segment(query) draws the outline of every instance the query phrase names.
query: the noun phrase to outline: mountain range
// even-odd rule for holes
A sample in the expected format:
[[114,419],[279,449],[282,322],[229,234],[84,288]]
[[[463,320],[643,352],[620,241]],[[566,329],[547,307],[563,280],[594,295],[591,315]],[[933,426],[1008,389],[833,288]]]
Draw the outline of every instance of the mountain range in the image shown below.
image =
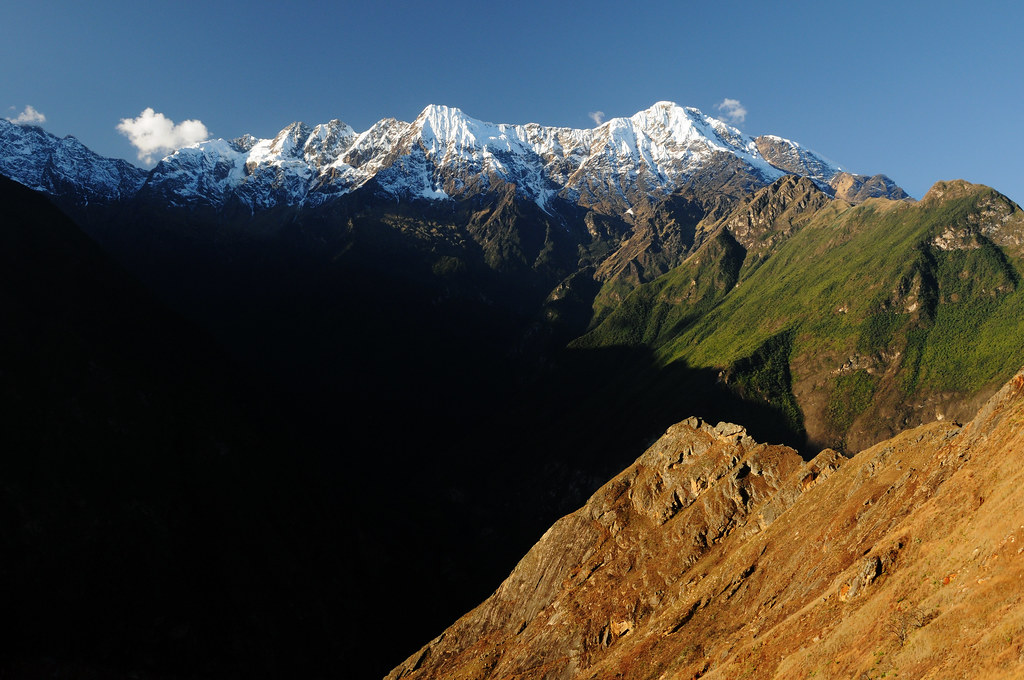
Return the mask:
[[[447,106],[428,106],[411,124],[386,118],[360,134],[342,122],[289,125],[272,139],[212,140],[174,151],[148,171],[94,154],[75,140],[0,120],[0,173],[23,185],[3,184],[10,302],[21,314],[8,318],[8,412],[21,414],[9,440],[0,537],[25,558],[7,569],[22,590],[3,594],[26,623],[8,663],[14,672],[102,672],[127,677],[329,676],[341,665],[354,677],[379,677],[491,593],[512,568],[543,590],[465,625],[394,671],[452,676],[529,677],[524,661],[498,663],[496,640],[521,624],[529,634],[520,658],[555,653],[550,670],[561,678],[611,662],[600,650],[643,625],[663,603],[687,599],[664,584],[636,583],[638,615],[563,635],[533,622],[561,586],[517,562],[558,517],[575,511],[675,423],[674,436],[722,438],[727,464],[700,452],[668,464],[720,469],[699,479],[736,474],[737,520],[704,514],[687,520],[687,544],[711,549],[764,500],[776,516],[797,517],[794,473],[846,474],[848,457],[914,427],[967,421],[1020,369],[1024,318],[1024,211],[995,190],[959,180],[940,182],[916,202],[885,175],[855,175],[794,142],[770,135],[753,137],[691,108],[665,102],[589,130],[483,123]],[[668,468],[628,493],[659,498],[637,503],[667,522],[694,502]],[[564,566],[592,548],[585,530],[573,542],[544,543],[544,559]],[[71,645],[31,603],[46,592],[79,636]],[[663,539],[642,523],[623,530],[641,551]],[[756,441],[773,442],[753,472],[738,473]],[[720,664],[701,651],[686,672],[709,672]],[[56,587],[69,560],[82,565],[77,579]],[[137,553],[110,552],[127,538],[144,547]],[[85,625],[107,596],[118,605]],[[470,665],[439,660],[450,648]],[[39,485],[45,468],[55,470],[53,485]],[[34,295],[38,272],[54,272]]]
[[80,187],[82,200],[123,200],[140,191],[174,205],[243,205],[254,211],[285,205],[316,206],[373,182],[375,190],[392,198],[439,200],[469,196],[499,184],[515,184],[516,196],[544,207],[557,198],[584,206],[604,206],[607,212],[657,200],[690,183],[741,187],[762,186],[788,173],[810,177],[825,192],[848,200],[879,196],[902,198],[907,195],[884,176],[864,177],[844,172],[839,166],[791,141],[768,135],[754,138],[693,108],[684,108],[670,102],[661,102],[628,118],[614,118],[592,130],[484,123],[453,107],[430,105],[411,123],[385,118],[361,134],[337,119],[311,127],[295,121],[269,140],[246,135],[232,140],[217,139],[182,148],[163,158],[148,175],[124,162],[97,157],[71,137],[59,139],[37,128],[0,121],[0,154],[4,159],[3,173],[33,188],[60,195],[67,184]]

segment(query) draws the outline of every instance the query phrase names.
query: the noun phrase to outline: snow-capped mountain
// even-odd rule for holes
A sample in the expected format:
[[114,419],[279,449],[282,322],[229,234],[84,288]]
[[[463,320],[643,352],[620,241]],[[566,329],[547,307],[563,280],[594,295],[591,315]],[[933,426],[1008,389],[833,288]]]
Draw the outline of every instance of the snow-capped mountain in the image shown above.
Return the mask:
[[21,126],[0,118],[0,173],[34,189],[69,199],[78,205],[100,202],[111,202],[130,197],[137,192],[145,180],[147,173],[125,161],[101,157],[90,150],[72,136],[60,138],[34,126]]
[[670,102],[661,102],[628,118],[614,118],[593,129],[580,129],[487,123],[468,116],[457,108],[430,105],[411,123],[385,118],[361,134],[337,119],[311,127],[296,121],[268,140],[247,135],[233,140],[215,139],[179,149],[161,160],[142,182],[145,173],[122,161],[99,158],[71,137],[60,140],[37,128],[22,128],[6,122],[0,128],[0,171],[34,188],[58,194],[74,183],[91,195],[110,200],[128,197],[136,192],[173,206],[240,207],[254,212],[281,205],[315,206],[370,184],[373,191],[391,198],[438,200],[469,197],[499,187],[513,187],[518,197],[547,210],[559,199],[601,211],[621,214],[640,203],[653,202],[687,184],[754,190],[788,173],[807,176],[831,193],[830,181],[843,171],[838,166],[791,141],[770,135],[754,138],[694,108],[684,108]]
[[283,203],[315,205],[375,181],[377,190],[396,197],[436,199],[472,195],[500,183],[514,185],[519,197],[545,207],[556,197],[590,206],[604,204],[624,211],[637,202],[666,195],[700,173],[716,170],[727,160],[761,186],[787,173],[764,159],[755,139],[693,108],[683,108],[663,101],[631,117],[612,119],[592,130],[488,123],[471,118],[457,108],[429,105],[411,124],[386,118],[361,134],[337,120],[312,128],[294,122],[271,140],[214,140],[181,149],[162,160],[153,171],[146,186],[176,204],[204,203],[215,206],[234,199],[256,210]]
[[832,178],[844,170],[841,167],[813,152],[790,140],[773,135],[761,135],[755,139],[756,146],[761,155],[774,166],[789,173],[806,176],[815,181],[818,186],[823,188],[828,186]]

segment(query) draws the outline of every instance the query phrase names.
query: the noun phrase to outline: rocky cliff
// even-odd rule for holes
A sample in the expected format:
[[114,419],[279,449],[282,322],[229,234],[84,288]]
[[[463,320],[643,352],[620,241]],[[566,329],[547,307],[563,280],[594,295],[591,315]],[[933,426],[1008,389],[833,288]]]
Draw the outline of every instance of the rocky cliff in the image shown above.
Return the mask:
[[1024,499],[1019,453],[1024,449],[1024,375],[1021,371],[966,424],[939,421],[911,429],[847,459],[828,449],[806,463],[789,448],[756,443],[739,426],[691,419],[675,425],[637,461],[593,495],[584,507],[553,525],[492,596],[392,671],[387,678],[732,678],[1019,677],[1024,670],[1024,607],[1019,586],[1024,568],[1024,526],[1019,525]]

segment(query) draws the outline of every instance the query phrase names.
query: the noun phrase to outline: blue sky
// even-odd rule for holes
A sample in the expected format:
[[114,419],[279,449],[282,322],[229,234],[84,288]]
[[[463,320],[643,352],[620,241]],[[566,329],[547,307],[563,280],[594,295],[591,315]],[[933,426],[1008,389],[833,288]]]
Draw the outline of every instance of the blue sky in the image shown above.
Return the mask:
[[748,113],[739,127],[749,134],[774,133],[800,142],[857,173],[885,172],[919,198],[935,180],[961,178],[990,185],[1024,203],[1024,8],[1017,3],[993,2],[650,2],[634,7],[622,2],[561,3],[554,0],[521,0],[517,3],[447,2],[121,2],[98,0],[91,3],[44,1],[8,5],[0,31],[0,115],[13,118],[30,105],[46,117],[43,127],[58,135],[73,134],[99,153],[138,162],[136,151],[115,127],[150,107],[175,122],[198,120],[217,137],[271,136],[294,119],[313,124],[337,117],[361,131],[385,116],[411,121],[428,103],[449,104],[486,121],[592,127],[591,112],[625,117],[661,99],[712,112],[726,98],[739,100]]

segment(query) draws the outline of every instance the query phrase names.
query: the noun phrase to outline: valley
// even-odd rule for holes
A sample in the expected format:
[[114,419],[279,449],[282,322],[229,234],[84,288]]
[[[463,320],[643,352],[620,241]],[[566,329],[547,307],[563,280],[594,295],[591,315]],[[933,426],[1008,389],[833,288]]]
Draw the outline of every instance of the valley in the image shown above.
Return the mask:
[[[853,175],[792,141],[770,136],[751,137],[697,110],[664,102],[589,130],[483,123],[451,107],[429,106],[412,124],[386,118],[362,133],[340,122],[288,125],[273,139],[212,140],[177,150],[148,171],[95,155],[75,140],[0,121],[0,169],[8,230],[9,305],[6,408],[14,425],[6,434],[3,539],[20,559],[5,566],[12,584],[3,597],[25,622],[12,657],[16,668],[176,678],[309,676],[396,677],[555,677],[734,675],[763,652],[790,661],[760,664],[750,678],[827,662],[793,643],[798,630],[839,631],[832,583],[877,555],[879,588],[898,588],[927,614],[959,606],[915,589],[908,576],[881,578],[893,561],[930,558],[942,539],[916,508],[880,499],[907,467],[929,472],[898,487],[891,498],[936,499],[982,473],[964,460],[1004,455],[1016,445],[1016,399],[1003,387],[1022,364],[1024,211],[994,189],[957,180],[938,183],[917,202],[884,175]],[[766,564],[788,584],[823,540],[843,556],[820,566],[818,579],[758,600]],[[865,657],[837,651],[830,663],[859,672]],[[794,633],[766,647],[753,636],[779,626]],[[40,608],[64,611],[74,644]],[[805,515],[818,534],[811,548],[796,539]],[[869,589],[870,597],[842,607],[890,607]],[[888,657],[893,667],[918,668],[898,650]],[[727,591],[739,610],[711,607]],[[401,662],[458,618],[453,630]],[[613,608],[584,621],[597,601]],[[42,271],[49,288],[31,297]],[[700,638],[719,624],[714,645]]]

